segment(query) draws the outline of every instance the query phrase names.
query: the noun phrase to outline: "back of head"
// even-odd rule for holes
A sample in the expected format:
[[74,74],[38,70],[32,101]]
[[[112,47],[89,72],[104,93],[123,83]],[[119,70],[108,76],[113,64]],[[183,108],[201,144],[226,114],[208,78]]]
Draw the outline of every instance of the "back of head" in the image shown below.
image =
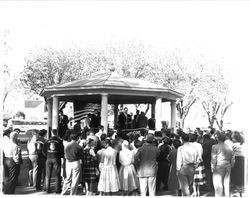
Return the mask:
[[103,141],[107,138],[107,135],[105,133],[100,136],[100,140]]
[[105,145],[108,146],[112,146],[111,140],[109,139],[105,139],[104,142],[105,140]]
[[57,129],[52,129],[51,133],[53,137],[54,136],[57,136],[58,134],[58,133]]
[[47,130],[43,129],[39,131],[38,134],[40,137],[44,137],[47,133]]
[[204,133],[203,138],[208,140],[209,138],[210,140],[210,134],[205,134]]
[[226,140],[226,136],[224,132],[219,132],[218,134],[217,132],[217,137],[218,141],[223,142]]
[[233,134],[232,139],[233,137],[234,142],[239,142],[237,143],[243,144],[244,140],[241,134],[239,133],[241,132],[235,131]]
[[87,145],[91,147],[94,146],[94,139],[90,138],[88,138],[86,142]]
[[175,148],[176,149],[181,146],[181,141],[177,139],[174,139],[173,141],[173,145]]
[[211,135],[215,134],[216,131],[215,128],[208,127],[210,128],[210,133]]
[[190,141],[189,140],[189,135],[183,132],[181,135],[182,140],[186,142]]
[[146,137],[145,141],[148,143],[154,143],[155,142],[155,138],[153,134],[149,133]]
[[233,132],[230,130],[226,130],[226,133],[225,131],[227,138],[231,140],[232,138]]
[[143,143],[143,142],[137,139],[137,140],[134,141],[134,144],[135,148],[139,148],[142,147]]
[[73,133],[70,134],[70,140],[77,141],[79,138],[79,134],[73,132]]
[[18,133],[14,131],[10,133],[10,140],[12,140],[12,141],[17,139],[18,135]]
[[129,148],[129,144],[127,140],[124,140],[121,145],[122,150],[128,150]]
[[164,144],[166,144],[170,145],[170,138],[166,136],[166,138],[165,136],[162,140]]
[[38,137],[39,130],[34,129],[33,131],[32,129],[32,136],[34,137]]
[[190,133],[189,136],[189,141],[192,142],[196,142],[197,140],[198,135],[193,133]]

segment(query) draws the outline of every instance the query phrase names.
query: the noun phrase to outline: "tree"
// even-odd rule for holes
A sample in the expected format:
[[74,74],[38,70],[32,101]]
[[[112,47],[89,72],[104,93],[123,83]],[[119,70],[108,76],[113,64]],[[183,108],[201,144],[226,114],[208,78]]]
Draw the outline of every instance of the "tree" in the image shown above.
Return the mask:
[[12,49],[10,46],[9,36],[10,34],[9,30],[5,30],[3,35],[3,39],[0,40],[2,41],[0,47],[3,51],[4,58],[2,63],[1,63],[3,67],[3,81],[2,79],[3,87],[3,96],[2,100],[3,108],[3,112],[5,112],[5,103],[7,98],[10,94],[10,93],[19,88],[20,88],[19,73],[14,70],[13,67],[8,61],[8,57],[11,53]]
[[215,119],[217,126],[218,126],[220,131],[224,130],[223,129],[224,123],[224,117],[230,106],[233,105],[233,102],[228,103],[226,100],[226,97],[223,102],[222,102],[220,106],[220,110],[219,115],[217,113],[216,120]]
[[110,64],[105,56],[103,51],[94,50],[90,48],[80,49],[72,49],[72,48],[60,50],[50,47],[46,47],[34,50],[26,59],[26,63],[22,75],[21,80],[26,87],[34,93],[39,94],[46,87],[58,84],[69,82],[75,80],[82,79],[91,75],[97,71],[105,69],[106,66]]
[[17,74],[13,74],[10,68],[7,64],[4,64],[3,69],[3,85],[4,83],[3,92],[3,113],[5,110],[5,104],[6,100],[10,93],[17,89],[20,86],[20,82]]
[[[146,80],[155,83],[160,84],[166,87],[180,92],[186,94],[183,98],[177,101],[177,110],[181,123],[181,127],[184,128],[185,120],[194,104],[198,101],[204,101],[204,107],[208,102],[206,96],[208,91],[213,90],[210,94],[218,93],[216,89],[209,87],[203,90],[203,87],[210,85],[209,81],[218,80],[212,76],[214,71],[209,69],[209,65],[197,58],[193,60],[184,57],[179,51],[167,51],[161,50],[159,53],[153,46],[146,46],[141,43],[132,42],[124,44],[123,43],[107,45],[98,49],[89,47],[61,50],[57,50],[53,48],[49,47],[37,50],[26,59],[26,63],[22,78],[22,82],[31,90],[39,94],[45,87],[87,77],[100,70],[106,71],[113,67],[115,67],[117,73],[123,76]],[[214,101],[211,97],[208,101]],[[217,82],[212,86],[216,87]]]
[[212,128],[214,127],[214,123],[216,123],[220,130],[223,130],[223,119],[228,109],[233,103],[227,101],[228,93],[228,85],[225,80],[223,75],[223,71],[221,67],[212,67],[214,68],[209,68],[213,71],[203,77],[205,82],[203,89],[203,91],[201,94],[200,98],[202,106],[207,115],[208,121],[209,126]]

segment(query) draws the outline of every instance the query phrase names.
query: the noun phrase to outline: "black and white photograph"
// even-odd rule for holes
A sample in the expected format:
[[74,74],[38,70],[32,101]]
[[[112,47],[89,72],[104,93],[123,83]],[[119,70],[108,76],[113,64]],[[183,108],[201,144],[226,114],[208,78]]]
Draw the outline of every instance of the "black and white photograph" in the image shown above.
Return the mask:
[[0,4],[0,64],[1,72],[0,151],[0,196],[12,196],[111,196],[226,197],[246,197],[249,193],[248,182],[249,107],[250,29],[249,25],[250,13],[250,1],[222,0],[77,0],[42,0],[12,1],[2,0]]

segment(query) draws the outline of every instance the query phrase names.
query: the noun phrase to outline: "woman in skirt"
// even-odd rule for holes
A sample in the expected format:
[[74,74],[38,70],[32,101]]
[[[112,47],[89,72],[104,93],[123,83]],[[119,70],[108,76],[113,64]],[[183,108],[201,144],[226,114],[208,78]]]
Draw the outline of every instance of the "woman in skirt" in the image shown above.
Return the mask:
[[203,150],[202,146],[201,144],[197,142],[198,135],[194,134],[190,134],[190,142],[192,142],[192,145],[197,149],[199,157],[198,165],[195,169],[194,179],[193,186],[193,192],[191,196],[194,197],[199,196],[200,194],[200,186],[205,184],[205,169],[202,158]]
[[131,192],[132,192],[137,189],[138,189],[139,183],[133,163],[134,160],[133,151],[129,150],[129,145],[128,141],[124,140],[122,143],[122,149],[119,154],[119,161],[121,164],[120,170],[119,173],[120,182],[121,186],[121,190],[123,191],[123,195],[128,195],[130,191]]
[[88,196],[95,195],[97,183],[96,181],[98,176],[97,171],[98,173],[98,164],[96,154],[94,151],[94,140],[92,139],[88,139],[86,143],[86,147],[84,149],[84,158],[82,159],[83,165],[83,176],[85,183],[86,191],[86,195]]
[[233,150],[235,157],[235,162],[233,167],[231,171],[231,182],[233,185],[234,189],[234,193],[239,193],[242,198],[242,194],[244,191],[244,163],[245,159],[244,154],[244,142],[243,138],[239,132],[235,131],[233,134],[232,138],[233,144]]
[[116,161],[117,151],[111,147],[111,141],[108,139],[106,139],[105,142],[105,147],[106,149],[102,152],[101,157],[101,162],[99,166],[100,170],[100,177],[98,185],[98,191],[105,194],[106,195],[112,195],[112,193],[117,192],[120,190],[120,186],[119,177],[116,165]]

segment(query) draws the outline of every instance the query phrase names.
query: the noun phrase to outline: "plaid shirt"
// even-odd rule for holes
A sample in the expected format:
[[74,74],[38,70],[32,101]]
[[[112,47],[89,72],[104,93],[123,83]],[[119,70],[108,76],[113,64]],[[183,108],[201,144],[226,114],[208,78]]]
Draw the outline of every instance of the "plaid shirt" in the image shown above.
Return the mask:
[[96,172],[97,167],[98,169],[97,158],[89,154],[90,149],[84,149],[83,152],[83,160],[82,158],[83,166],[83,176],[85,181],[88,182],[93,182],[95,181],[97,177]]

